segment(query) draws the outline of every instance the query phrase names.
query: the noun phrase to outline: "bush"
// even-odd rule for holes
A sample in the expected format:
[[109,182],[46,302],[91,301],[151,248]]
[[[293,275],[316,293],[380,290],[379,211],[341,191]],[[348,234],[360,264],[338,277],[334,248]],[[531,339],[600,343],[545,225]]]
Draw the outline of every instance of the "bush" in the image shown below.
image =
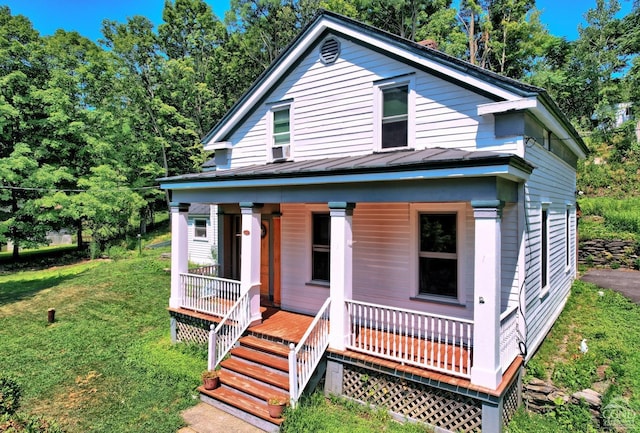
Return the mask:
[[5,414],[12,415],[18,410],[20,402],[21,390],[17,382],[13,379],[9,377],[0,376],[0,415]]

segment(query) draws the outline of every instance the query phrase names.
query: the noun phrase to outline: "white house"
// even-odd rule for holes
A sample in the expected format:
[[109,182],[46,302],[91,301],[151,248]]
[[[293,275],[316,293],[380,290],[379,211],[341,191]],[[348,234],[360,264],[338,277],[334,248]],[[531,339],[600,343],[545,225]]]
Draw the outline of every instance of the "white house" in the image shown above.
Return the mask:
[[[576,270],[576,165],[588,150],[574,129],[545,91],[487,71],[437,51],[328,11],[318,15],[250,88],[204,139],[205,149],[215,151],[216,170],[161,179],[162,188],[172,190],[172,270],[170,308],[174,338],[209,341],[210,368],[220,364],[222,387],[201,393],[203,399],[271,430],[280,423],[266,415],[265,397],[278,391],[294,403],[325,374],[325,391],[386,407],[391,412],[436,426],[443,431],[500,431],[519,403],[520,368],[540,344],[565,305]],[[218,204],[220,278],[187,274],[188,208],[190,203]]]
[[188,252],[189,262],[199,265],[213,265],[217,263],[218,225],[217,205],[206,203],[192,203],[189,208],[188,215]]

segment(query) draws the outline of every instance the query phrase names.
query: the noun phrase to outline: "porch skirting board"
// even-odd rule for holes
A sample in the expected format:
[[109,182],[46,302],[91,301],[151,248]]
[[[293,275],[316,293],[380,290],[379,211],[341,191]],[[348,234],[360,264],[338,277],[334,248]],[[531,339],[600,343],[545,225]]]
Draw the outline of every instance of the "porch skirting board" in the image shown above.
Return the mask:
[[171,317],[171,332],[172,342],[188,342],[202,344],[208,344],[209,337],[210,325],[216,323],[216,321],[202,317],[206,315],[190,311],[181,312],[180,309],[174,309],[170,308],[169,313]]
[[386,408],[397,419],[424,423],[434,427],[436,432],[483,432],[498,433],[511,419],[521,401],[521,362],[513,363],[510,376],[504,375],[508,383],[501,385],[499,394],[490,394],[401,371],[397,369],[391,369],[376,363],[368,362],[329,351],[325,387],[325,393],[341,395],[369,405]]

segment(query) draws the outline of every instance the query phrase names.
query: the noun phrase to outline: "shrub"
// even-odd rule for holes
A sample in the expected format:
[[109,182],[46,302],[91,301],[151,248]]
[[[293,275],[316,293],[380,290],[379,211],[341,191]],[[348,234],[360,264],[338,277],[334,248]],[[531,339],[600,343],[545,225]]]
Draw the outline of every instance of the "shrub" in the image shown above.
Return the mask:
[[0,415],[5,414],[12,415],[18,410],[20,402],[21,390],[17,382],[13,379],[9,377],[0,376]]

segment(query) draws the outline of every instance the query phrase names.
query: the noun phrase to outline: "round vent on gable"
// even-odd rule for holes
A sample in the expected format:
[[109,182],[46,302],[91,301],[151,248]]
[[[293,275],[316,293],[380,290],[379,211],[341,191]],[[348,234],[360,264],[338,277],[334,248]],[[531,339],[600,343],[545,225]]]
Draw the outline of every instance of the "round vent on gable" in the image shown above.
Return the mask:
[[336,61],[340,53],[340,43],[337,39],[333,37],[329,37],[323,41],[320,47],[319,51],[320,59],[323,64],[330,64]]

